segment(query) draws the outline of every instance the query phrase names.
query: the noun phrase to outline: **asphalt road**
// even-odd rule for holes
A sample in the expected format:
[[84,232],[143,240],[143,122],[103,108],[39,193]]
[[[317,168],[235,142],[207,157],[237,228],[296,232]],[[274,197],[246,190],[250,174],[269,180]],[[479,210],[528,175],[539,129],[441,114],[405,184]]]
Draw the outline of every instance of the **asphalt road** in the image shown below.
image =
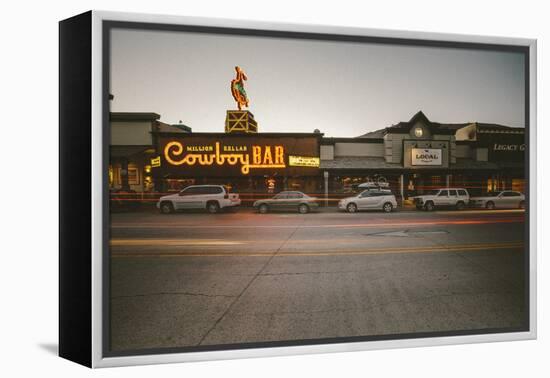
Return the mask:
[[112,214],[111,227],[111,349],[115,351],[154,348],[191,346],[425,332],[521,327],[524,323],[524,212],[519,210],[502,211],[469,210],[459,211],[375,213],[257,214],[246,211],[219,214],[185,213],[166,215],[147,213]]

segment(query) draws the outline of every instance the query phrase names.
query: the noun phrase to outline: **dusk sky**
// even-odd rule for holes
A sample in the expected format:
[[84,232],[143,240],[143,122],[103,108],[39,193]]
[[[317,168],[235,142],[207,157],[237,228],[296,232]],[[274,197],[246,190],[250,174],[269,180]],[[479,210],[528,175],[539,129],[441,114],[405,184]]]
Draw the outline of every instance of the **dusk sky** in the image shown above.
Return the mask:
[[112,33],[111,78],[111,112],[156,112],[164,123],[176,123],[180,120],[197,132],[223,132],[226,110],[238,109],[230,93],[230,82],[235,76],[234,66],[239,65],[249,77],[244,86],[250,99],[250,110],[254,115],[261,132],[312,132],[315,128],[331,137],[352,137],[408,120],[421,109],[430,120],[443,123],[484,122],[524,127],[524,59],[521,54],[483,51],[288,39],[175,32],[141,31],[115,29]]

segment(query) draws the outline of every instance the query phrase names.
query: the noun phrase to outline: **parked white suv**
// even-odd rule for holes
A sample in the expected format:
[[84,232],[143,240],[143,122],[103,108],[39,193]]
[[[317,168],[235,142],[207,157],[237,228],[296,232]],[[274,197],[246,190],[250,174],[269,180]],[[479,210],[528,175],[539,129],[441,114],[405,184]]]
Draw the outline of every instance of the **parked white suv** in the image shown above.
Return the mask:
[[397,202],[395,197],[390,190],[365,190],[357,195],[357,196],[345,198],[339,201],[338,207],[342,210],[345,210],[351,213],[355,213],[359,210],[382,210],[389,213],[395,208],[397,207]]
[[229,208],[238,206],[242,203],[237,193],[229,193],[228,189],[222,185],[193,185],[185,188],[178,193],[161,197],[157,204],[157,208],[164,214],[168,214],[178,210],[193,209],[205,209],[211,213],[216,213],[225,208]]
[[423,195],[413,197],[417,209],[431,211],[438,207],[453,207],[459,210],[464,209],[469,202],[470,197],[468,191],[462,188],[444,188],[440,189],[434,189]]

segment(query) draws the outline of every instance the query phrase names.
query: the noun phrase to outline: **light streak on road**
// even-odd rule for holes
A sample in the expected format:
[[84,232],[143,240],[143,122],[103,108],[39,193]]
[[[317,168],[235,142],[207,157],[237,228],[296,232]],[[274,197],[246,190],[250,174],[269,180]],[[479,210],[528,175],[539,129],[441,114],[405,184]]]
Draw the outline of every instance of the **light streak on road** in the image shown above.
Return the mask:
[[521,240],[516,242],[495,243],[450,245],[440,246],[404,247],[356,249],[351,249],[347,250],[341,249],[330,251],[293,251],[265,252],[229,252],[225,253],[215,252],[189,252],[185,251],[165,252],[153,253],[155,252],[112,252],[111,257],[116,258],[155,257],[235,257],[246,256],[250,257],[281,256],[303,257],[308,256],[327,256],[360,255],[395,254],[418,253],[464,252],[474,252],[494,250],[502,250],[511,249],[518,250],[524,248],[524,244]]
[[227,246],[244,244],[246,242],[224,240],[208,239],[110,239],[110,246],[157,246],[161,247],[168,246]]

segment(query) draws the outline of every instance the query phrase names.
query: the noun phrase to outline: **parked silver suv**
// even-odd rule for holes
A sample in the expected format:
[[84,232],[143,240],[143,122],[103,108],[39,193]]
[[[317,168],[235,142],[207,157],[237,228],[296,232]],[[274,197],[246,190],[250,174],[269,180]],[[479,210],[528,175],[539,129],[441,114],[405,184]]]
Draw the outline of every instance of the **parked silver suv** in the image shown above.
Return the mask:
[[211,213],[216,213],[225,208],[229,208],[238,206],[242,203],[237,193],[229,193],[229,191],[224,185],[193,185],[185,188],[178,193],[161,197],[157,204],[157,208],[164,214],[168,214],[179,210],[192,209],[205,209]]
[[443,188],[431,190],[423,195],[413,197],[414,202],[418,210],[432,211],[437,207],[453,207],[458,210],[464,209],[469,202],[470,197],[468,191],[462,188]]
[[350,213],[354,213],[360,210],[381,210],[388,213],[393,211],[397,206],[397,202],[395,197],[390,190],[366,190],[353,197],[345,198],[339,201],[338,206],[340,210],[345,210]]

